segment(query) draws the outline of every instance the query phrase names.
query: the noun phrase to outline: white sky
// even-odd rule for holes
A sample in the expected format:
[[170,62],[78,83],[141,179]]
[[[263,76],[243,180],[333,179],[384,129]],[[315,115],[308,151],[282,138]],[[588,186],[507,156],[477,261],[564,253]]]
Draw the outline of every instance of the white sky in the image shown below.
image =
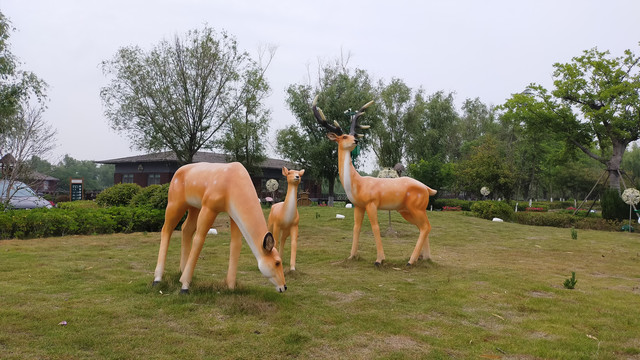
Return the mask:
[[[478,97],[487,104],[500,105],[513,93],[522,91],[530,82],[537,82],[551,89],[552,63],[567,62],[587,49],[597,47],[619,57],[625,49],[640,53],[640,0],[622,0],[450,1],[339,1],[269,0],[263,1],[179,0],[116,0],[102,1],[80,0],[0,0],[0,9],[16,29],[10,39],[12,53],[22,61],[22,69],[32,71],[49,84],[49,104],[44,118],[58,131],[57,148],[47,159],[56,164],[65,153],[79,160],[102,160],[140,154],[132,149],[125,135],[113,132],[105,118],[99,92],[108,83],[99,66],[101,61],[110,59],[120,47],[136,45],[148,50],[164,38],[170,39],[207,24],[219,31],[224,30],[236,37],[241,48],[255,55],[261,45],[277,45],[277,51],[267,76],[273,90],[267,104],[273,115],[268,143],[275,144],[275,131],[296,122],[285,104],[285,90],[290,84],[307,83],[307,70],[316,71],[318,60],[327,61],[338,58],[342,52],[351,54],[350,66],[367,70],[374,79],[402,78],[412,88],[423,87],[429,95],[440,90],[456,92],[456,101]],[[271,147],[270,156],[277,156]]]

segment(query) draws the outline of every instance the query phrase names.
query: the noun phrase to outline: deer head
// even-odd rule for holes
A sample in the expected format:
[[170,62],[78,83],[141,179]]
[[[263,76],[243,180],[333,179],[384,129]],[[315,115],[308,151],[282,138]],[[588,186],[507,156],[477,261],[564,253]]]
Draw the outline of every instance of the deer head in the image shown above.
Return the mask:
[[282,168],[282,173],[287,179],[287,183],[290,184],[298,186],[305,171],[305,170],[296,171],[294,170],[290,170],[285,167]]

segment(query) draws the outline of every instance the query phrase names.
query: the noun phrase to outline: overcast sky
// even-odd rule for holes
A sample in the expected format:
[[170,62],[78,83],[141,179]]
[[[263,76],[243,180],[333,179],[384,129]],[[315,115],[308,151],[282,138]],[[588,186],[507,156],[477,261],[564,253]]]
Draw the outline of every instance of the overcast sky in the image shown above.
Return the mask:
[[[412,88],[423,87],[428,94],[441,90],[455,92],[458,105],[466,98],[479,98],[487,104],[500,105],[513,93],[522,91],[529,83],[535,82],[551,88],[552,63],[568,62],[584,50],[596,47],[620,56],[626,48],[640,54],[640,0],[467,1],[334,1],[275,1],[161,0],[147,1],[125,0],[0,0],[0,9],[16,29],[10,38],[11,50],[22,62],[22,69],[32,71],[49,84],[48,95],[50,99],[44,118],[58,131],[56,150],[46,158],[55,164],[66,154],[81,160],[102,160],[141,154],[132,148],[127,138],[111,129],[104,115],[99,91],[108,83],[98,64],[111,58],[122,47],[136,45],[148,50],[161,41],[207,25],[217,30],[225,30],[236,37],[241,48],[256,56],[260,46],[275,45],[278,49],[266,75],[273,90],[267,104],[273,115],[268,143],[275,144],[275,131],[295,123],[285,103],[285,88],[292,84],[307,83],[308,68],[315,72],[319,60],[330,61],[345,53],[351,53],[350,66],[367,70],[373,78],[388,81],[394,77],[402,79]],[[271,146],[269,155],[276,156]]]

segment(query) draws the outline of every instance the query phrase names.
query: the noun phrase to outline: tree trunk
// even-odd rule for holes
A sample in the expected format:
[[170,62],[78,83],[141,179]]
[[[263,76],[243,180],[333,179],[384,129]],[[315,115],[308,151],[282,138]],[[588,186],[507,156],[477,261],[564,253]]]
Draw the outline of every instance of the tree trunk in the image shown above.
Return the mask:
[[612,155],[610,159],[607,163],[607,170],[609,173],[609,185],[610,189],[616,189],[620,193],[620,174],[619,172],[622,159],[624,153],[628,144],[627,142],[620,141],[612,138]]

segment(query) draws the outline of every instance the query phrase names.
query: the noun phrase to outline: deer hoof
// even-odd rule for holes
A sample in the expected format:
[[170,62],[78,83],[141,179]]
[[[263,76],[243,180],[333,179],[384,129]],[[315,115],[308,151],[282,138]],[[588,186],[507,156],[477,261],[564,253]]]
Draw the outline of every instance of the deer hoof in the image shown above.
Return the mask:
[[154,287],[161,282],[159,281],[155,281],[155,279],[152,283],[152,287]]
[[180,294],[189,294],[189,289],[181,289],[180,292]]
[[411,267],[412,265],[409,261],[406,265],[406,267]]
[[383,261],[378,262],[377,260],[374,264],[376,267],[380,267],[381,266]]

